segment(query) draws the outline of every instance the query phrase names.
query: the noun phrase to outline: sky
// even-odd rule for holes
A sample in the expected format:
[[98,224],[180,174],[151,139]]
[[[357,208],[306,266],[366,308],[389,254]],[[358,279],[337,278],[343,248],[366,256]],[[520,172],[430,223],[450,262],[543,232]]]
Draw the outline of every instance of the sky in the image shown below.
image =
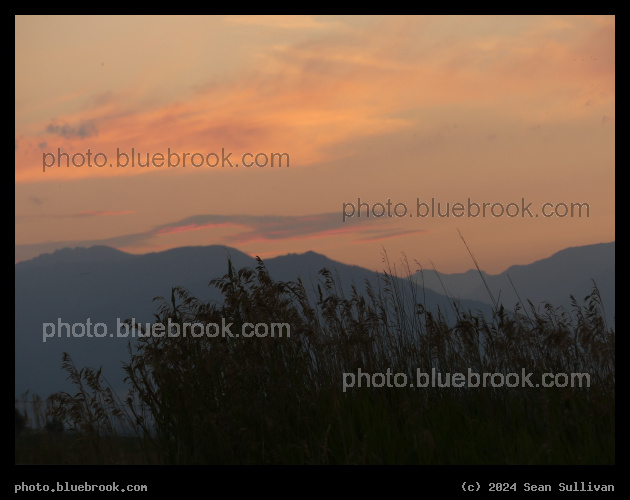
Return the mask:
[[494,275],[515,264],[528,264],[568,247],[615,240],[615,16],[15,16],[15,262],[63,248],[107,245],[136,255],[184,246],[226,245],[263,259],[312,250],[342,262],[382,271],[384,251],[393,263],[406,255],[414,271],[420,266],[448,273],[466,271],[474,266],[460,233],[482,269]]

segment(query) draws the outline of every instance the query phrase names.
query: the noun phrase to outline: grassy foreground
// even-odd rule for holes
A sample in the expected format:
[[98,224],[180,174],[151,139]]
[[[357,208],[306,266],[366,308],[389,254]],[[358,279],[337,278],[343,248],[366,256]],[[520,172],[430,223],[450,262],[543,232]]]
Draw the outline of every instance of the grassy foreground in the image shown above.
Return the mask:
[[[328,269],[320,271],[321,281],[310,294],[301,282],[274,282],[260,259],[255,269],[234,270],[210,283],[224,294],[222,304],[202,303],[178,287],[156,312],[156,324],[233,323],[231,331],[239,334],[244,323],[287,323],[291,335],[258,337],[175,337],[146,335],[129,347],[131,357],[124,367],[130,392],[122,402],[106,385],[99,370],[75,367],[67,354],[63,363],[78,391],[74,394],[58,393],[46,400],[46,413],[77,434],[16,435],[16,463],[107,463],[228,464],[611,464],[615,462],[615,332],[605,323],[598,289],[567,311],[548,305],[538,309],[532,303],[519,304],[512,314],[498,306],[490,319],[471,311],[453,310],[456,321],[447,321],[441,311],[429,311],[411,283],[402,289],[391,268],[382,276],[377,290],[368,285],[345,296],[339,283]],[[532,373],[530,387],[415,387],[418,371],[430,374],[433,368],[445,378],[446,373]],[[590,377],[590,387],[536,387],[544,373],[586,372]],[[378,386],[387,371],[407,375],[405,387]],[[359,387],[343,387],[360,371],[367,374]],[[137,434],[135,438],[119,436],[122,427]]]

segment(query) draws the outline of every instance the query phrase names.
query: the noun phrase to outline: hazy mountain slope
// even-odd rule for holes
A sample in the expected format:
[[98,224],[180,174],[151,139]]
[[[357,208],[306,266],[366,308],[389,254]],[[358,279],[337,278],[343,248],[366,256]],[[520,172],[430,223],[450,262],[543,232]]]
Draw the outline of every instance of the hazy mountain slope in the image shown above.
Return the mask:
[[[182,286],[201,300],[221,300],[218,290],[208,287],[209,280],[226,274],[228,254],[236,268],[256,266],[256,260],[237,250],[221,246],[187,247],[143,255],[131,255],[106,247],[64,249],[15,265],[15,357],[15,391],[18,396],[27,390],[45,396],[55,390],[72,389],[60,367],[62,351],[69,352],[78,367],[103,365],[108,380],[117,389],[122,383],[121,363],[128,360],[127,339],[117,337],[117,320],[124,321],[127,317],[143,323],[152,321],[159,304],[152,300],[158,295],[169,299],[172,286]],[[352,282],[362,292],[366,279],[377,285],[377,273],[358,267],[341,264],[313,252],[270,258],[265,264],[274,279],[291,282],[301,276],[307,290],[320,279],[318,272],[324,266],[339,274],[345,293],[349,293]],[[43,343],[43,323],[53,323],[57,332],[60,322],[86,324],[89,317],[91,324],[102,323],[106,325],[108,336],[104,338],[68,337],[65,329],[61,337],[49,338]],[[434,310],[438,305],[446,312],[453,314],[448,299],[429,290],[426,294],[426,303]],[[462,306],[486,312],[490,309],[483,302],[467,302]]]
[[[558,252],[547,258],[525,265],[516,265],[497,275],[482,273],[494,297],[509,308],[513,308],[519,300],[510,282],[510,278],[522,301],[530,300],[537,306],[547,301],[556,306],[570,307],[570,294],[581,303],[585,296],[592,291],[594,279],[600,290],[608,322],[612,324],[615,312],[615,242],[584,246],[568,248]],[[450,295],[456,298],[482,301],[490,303],[490,298],[477,270],[470,270],[465,273],[447,274],[439,274],[443,284]],[[443,293],[442,286],[434,270],[426,270],[421,274],[417,273],[412,277],[420,284],[424,278],[425,287]]]
[[[227,272],[227,249],[218,247],[183,248],[140,256],[136,256],[97,247],[89,249],[63,250],[15,265],[15,287],[16,395],[28,389],[39,394],[58,389],[66,377],[60,368],[62,351],[69,352],[78,366],[104,364],[120,373],[120,362],[127,359],[125,338],[116,338],[117,317],[122,321],[130,317],[142,322],[150,322],[159,305],[152,300],[156,296],[170,297],[171,286],[182,285],[203,300],[220,299],[220,294],[207,286],[211,278]],[[52,338],[42,343],[42,323],[86,323],[88,317],[93,324],[100,322],[107,324],[108,333],[114,332],[114,338]],[[233,249],[229,250],[236,267],[255,264],[254,259]]]

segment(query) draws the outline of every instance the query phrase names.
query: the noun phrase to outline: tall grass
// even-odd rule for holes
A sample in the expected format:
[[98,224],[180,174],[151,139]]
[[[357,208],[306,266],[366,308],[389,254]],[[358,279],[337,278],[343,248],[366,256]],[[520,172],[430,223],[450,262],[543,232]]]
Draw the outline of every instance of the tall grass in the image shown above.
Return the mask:
[[[362,291],[353,286],[347,297],[331,270],[321,269],[319,282],[307,289],[303,283],[273,281],[261,259],[254,268],[234,269],[229,261],[226,275],[209,283],[223,293],[222,303],[205,303],[176,287],[167,301],[161,297],[155,323],[233,323],[232,332],[239,333],[244,323],[289,323],[291,337],[175,337],[146,335],[129,345],[130,360],[123,366],[130,389],[124,401],[119,401],[103,381],[100,370],[77,370],[67,356],[63,362],[78,390],[77,394],[57,393],[47,401],[53,415],[88,436],[96,449],[122,425],[135,430],[142,444],[145,463],[208,464],[399,464],[570,464],[614,463],[615,417],[615,333],[604,321],[598,287],[580,304],[575,298],[570,312],[547,304],[539,309],[529,302],[508,313],[499,303],[490,318],[454,305],[452,311],[430,310],[421,289],[411,282],[408,262],[402,262],[407,281],[394,278],[398,271],[386,261],[386,270],[375,286],[366,282]],[[543,373],[589,372],[590,388],[498,387],[356,387],[343,390],[344,373],[404,373],[415,386],[417,370],[430,373],[433,367],[441,373],[513,373],[532,372],[531,383],[539,383]]]

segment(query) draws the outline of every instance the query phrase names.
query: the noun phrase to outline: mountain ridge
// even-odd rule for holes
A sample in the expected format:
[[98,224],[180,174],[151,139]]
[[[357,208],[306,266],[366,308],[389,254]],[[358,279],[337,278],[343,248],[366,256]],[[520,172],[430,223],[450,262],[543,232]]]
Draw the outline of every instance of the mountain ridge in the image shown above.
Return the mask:
[[[61,352],[68,352],[77,366],[103,366],[110,382],[118,388],[122,383],[121,362],[128,359],[127,342],[125,338],[68,338],[65,326],[61,336],[47,337],[44,343],[44,332],[53,333],[62,324],[104,323],[108,332],[116,332],[119,322],[129,318],[141,323],[153,322],[158,306],[153,298],[170,297],[173,286],[181,286],[201,301],[220,302],[223,298],[216,288],[208,286],[211,279],[223,277],[228,271],[228,256],[236,269],[257,267],[256,259],[232,247],[214,246],[183,247],[139,255],[98,247],[66,249],[15,264],[15,390],[17,395],[29,390],[42,396],[58,390],[72,390],[61,367]],[[367,269],[340,263],[313,251],[276,257],[263,261],[272,279],[283,282],[302,280],[309,296],[315,301],[315,283],[324,281],[319,272],[324,266],[340,276],[343,293],[349,296],[353,283],[362,291],[366,281],[378,286],[381,275]],[[450,314],[453,306],[447,297],[428,290],[427,303]],[[489,313],[489,306],[479,301],[462,301],[464,307]]]
[[[480,271],[496,300],[500,300],[506,307],[512,308],[521,301],[531,300],[537,306],[548,302],[555,306],[571,308],[571,294],[581,305],[583,300],[593,289],[593,279],[597,285],[602,296],[608,321],[614,321],[615,307],[615,241],[581,246],[568,247],[557,252],[546,258],[540,259],[528,264],[512,265],[502,272],[493,275]],[[436,273],[432,270],[425,270],[421,273],[415,273],[411,278],[436,292],[438,290],[444,293],[443,286],[451,296],[460,299],[466,299],[472,297],[487,303],[491,302],[484,284],[477,270],[472,269],[462,273]]]
[[[183,247],[137,255],[102,246],[63,249],[15,264],[15,390],[17,396],[28,390],[43,396],[58,390],[72,390],[61,367],[61,352],[69,352],[77,366],[103,367],[111,383],[119,388],[122,383],[121,362],[128,359],[127,339],[56,337],[43,341],[44,324],[48,324],[98,322],[104,323],[109,331],[116,331],[117,321],[131,318],[141,323],[152,322],[158,307],[154,297],[169,297],[174,286],[183,287],[200,300],[221,302],[222,297],[217,289],[209,286],[211,279],[227,275],[228,255],[236,269],[257,267],[256,259],[236,249],[221,245]],[[335,278],[339,275],[342,292],[349,298],[354,284],[363,293],[366,282],[382,289],[382,274],[357,266],[340,263],[314,251],[276,256],[262,261],[275,281],[296,281],[300,278],[311,297],[315,300],[316,283],[324,282],[319,270],[327,267]],[[429,309],[440,309],[450,320],[454,319],[451,298],[459,301],[462,308],[489,315],[491,309],[485,288],[476,270],[464,272],[470,288],[456,291],[451,275],[440,275],[448,293],[448,298],[435,278],[436,283],[419,284],[417,274],[411,278],[417,282],[418,297],[422,297]],[[516,304],[506,292],[505,273],[509,272],[524,301],[531,291],[524,280],[537,262],[529,265],[512,266],[498,275],[484,275],[495,295],[510,310]],[[602,268],[603,276],[612,279],[613,307],[605,302],[607,312],[614,314],[614,241],[612,246],[595,248],[592,255],[579,261],[577,268],[585,263],[602,261],[602,249],[608,252],[608,257]],[[558,274],[548,273],[545,279],[533,277],[533,284],[547,290],[550,286],[546,281],[558,281]],[[392,277],[406,291],[412,285],[408,279]],[[571,259],[571,248],[568,253],[556,252],[556,259]],[[610,296],[610,285],[602,286],[602,297]],[[430,281],[432,272],[424,271],[425,282]],[[582,291],[571,290],[579,300]],[[556,271],[564,266],[555,264]]]

